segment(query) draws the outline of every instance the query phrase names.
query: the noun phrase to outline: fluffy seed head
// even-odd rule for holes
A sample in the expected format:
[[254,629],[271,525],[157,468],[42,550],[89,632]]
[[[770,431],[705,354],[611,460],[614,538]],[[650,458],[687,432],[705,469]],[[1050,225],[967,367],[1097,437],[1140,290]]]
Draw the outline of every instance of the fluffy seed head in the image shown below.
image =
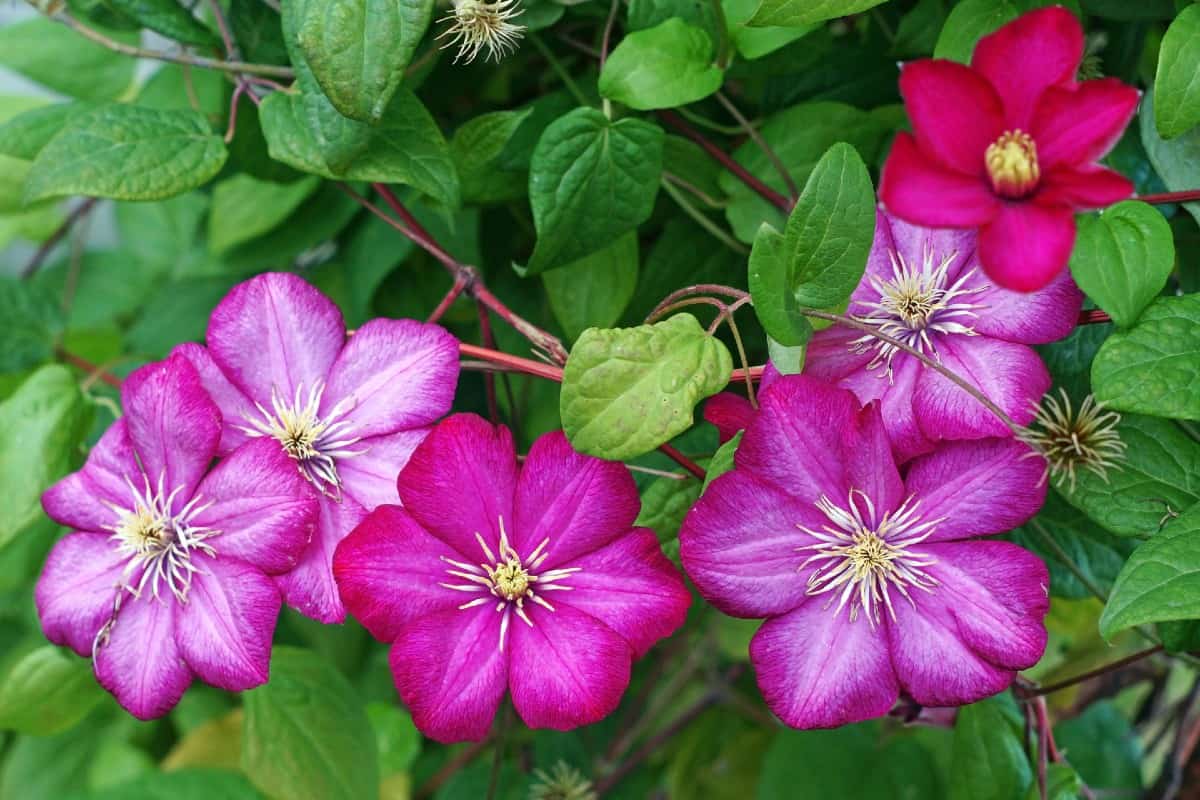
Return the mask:
[[1047,395],[1042,404],[1036,407],[1036,415],[1032,425],[1020,434],[1020,438],[1036,450],[1047,461],[1042,480],[1052,475],[1061,485],[1066,482],[1072,492],[1076,488],[1076,469],[1088,469],[1107,482],[1109,469],[1119,469],[1119,463],[1124,457],[1126,446],[1116,429],[1121,419],[1118,413],[1107,410],[1089,393],[1075,414],[1070,398],[1061,388],[1059,396]]
[[457,46],[454,62],[471,63],[482,51],[487,50],[486,58],[498,62],[506,55],[515,50],[525,28],[509,21],[523,13],[516,0],[456,0],[452,11],[438,21],[450,23],[449,27],[436,38],[441,39],[449,37],[443,48]]

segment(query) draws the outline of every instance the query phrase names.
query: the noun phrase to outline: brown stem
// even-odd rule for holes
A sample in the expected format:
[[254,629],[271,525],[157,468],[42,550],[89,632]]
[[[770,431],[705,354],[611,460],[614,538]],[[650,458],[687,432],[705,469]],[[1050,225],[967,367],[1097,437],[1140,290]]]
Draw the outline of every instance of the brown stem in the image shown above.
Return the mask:
[[1163,651],[1163,645],[1159,644],[1140,651],[1118,660],[1078,675],[1044,686],[1018,690],[1017,694],[1024,699],[1031,698],[1038,698],[1077,685],[1093,678],[1101,676],[1142,660]]
[[426,321],[429,323],[436,323],[441,319],[466,288],[467,284],[466,277],[460,274],[455,276],[454,283]]
[[[486,398],[490,420],[494,425],[499,423],[499,414],[495,383],[495,374],[490,372],[483,375]],[[496,346],[488,310],[486,306],[477,301],[477,307],[482,343],[485,347],[496,351]]]
[[669,444],[663,443],[658,449],[685,469],[702,482],[706,476],[705,470],[678,450]]
[[1098,309],[1091,309],[1089,310],[1082,310],[1077,321],[1077,325],[1085,325],[1111,322],[1111,317],[1105,312]]
[[1144,202],[1154,204],[1160,204],[1195,201],[1200,201],[1200,189],[1179,191],[1143,195],[1133,198]]
[[798,199],[800,192],[790,173],[776,152],[770,146],[755,127],[722,92],[718,91],[714,95],[717,100],[730,114],[770,161],[786,185],[793,203]]
[[102,368],[80,357],[59,348],[56,352],[59,359],[68,364],[88,373],[90,379],[97,378],[112,387],[119,390],[122,384],[121,379]]
[[608,55],[611,36],[615,21],[620,5],[620,0],[612,0],[610,11],[603,32],[599,57],[599,68],[602,70]]
[[98,201],[97,197],[87,197],[76,208],[71,211],[61,225],[42,244],[31,259],[22,269],[19,274],[20,279],[28,279],[38,271],[52,250],[69,232],[80,219],[89,213]]

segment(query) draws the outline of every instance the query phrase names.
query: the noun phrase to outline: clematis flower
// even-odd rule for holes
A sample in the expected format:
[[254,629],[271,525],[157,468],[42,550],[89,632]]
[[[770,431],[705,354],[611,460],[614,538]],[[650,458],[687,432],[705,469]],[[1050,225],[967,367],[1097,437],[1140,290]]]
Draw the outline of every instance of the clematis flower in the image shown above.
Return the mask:
[[247,442],[209,471],[221,434],[221,414],[202,388],[194,367],[184,358],[174,357],[134,371],[121,388],[125,416],[112,425],[92,450],[83,469],[58,482],[43,494],[44,509],[55,521],[76,529],[53,546],[36,587],[35,598],[43,630],[50,640],[92,658],[97,679],[134,716],[145,719],[161,716],[176,704],[194,678],[228,690],[241,691],[267,682],[272,635],[281,605],[280,591],[271,577],[292,569],[314,530],[318,504],[286,455],[266,441]]
[[333,548],[375,505],[398,502],[394,477],[435,420],[450,410],[459,370],[457,341],[441,327],[408,320],[375,319],[362,326],[348,341],[342,314],[328,298],[298,276],[270,272],[236,286],[213,310],[207,332],[207,348],[186,343],[175,350],[193,363],[224,418],[219,451],[222,455],[253,439],[266,439],[287,454],[318,497],[321,509],[316,534],[297,567],[278,579],[288,604],[320,622],[341,622],[346,615],[331,574]]
[[[977,388],[1022,426],[1032,421],[1037,404],[1052,382],[1039,355],[1028,345],[1059,340],[1074,328],[1084,297],[1065,270],[1038,292],[1023,294],[996,287],[981,271],[974,231],[920,228],[882,212],[878,213],[875,238],[863,280],[850,298],[849,315],[935,359]],[[1008,427],[967,392],[908,353],[856,329],[836,326],[815,333],[806,353],[804,372],[852,390],[863,403],[880,400],[884,422],[899,463],[931,450],[940,439],[970,439],[1012,435]]]
[[986,274],[1001,287],[1031,292],[1050,283],[1066,266],[1075,241],[1074,211],[1101,208],[1130,196],[1134,186],[1123,176],[1096,163],[1119,140],[1140,99],[1137,90],[1113,78],[1077,82],[1076,77],[1084,51],[1084,33],[1074,15],[1059,6],[1027,13],[978,42],[970,66],[939,59],[924,59],[903,65],[899,83],[914,133],[899,133],[882,172],[880,195],[889,212],[919,225],[980,229],[980,257]]
[[391,644],[390,663],[400,695],[421,732],[441,742],[483,739],[507,689],[522,720],[530,727],[564,730],[597,721],[614,710],[629,682],[632,661],[683,624],[690,598],[681,577],[663,555],[653,530],[633,527],[641,501],[627,467],[576,453],[560,431],[538,438],[519,468],[510,432],[472,415],[460,414],[441,422],[414,453],[397,480],[403,507],[387,504],[376,509],[337,548],[333,569],[348,610],[377,638]]
[[1017,671],[1032,666],[1042,655],[1047,639],[1042,620],[1049,608],[1047,567],[1035,556],[1012,543],[973,539],[1009,530],[1034,516],[1044,498],[1040,463],[1023,457],[1029,448],[1013,438],[951,443],[910,463],[902,474],[893,459],[877,402],[861,408],[851,393],[807,376],[783,376],[761,396],[761,409],[745,431],[731,471],[714,480],[686,517],[680,535],[682,563],[703,597],[731,616],[766,619],[750,643],[750,657],[767,704],[785,723],[798,728],[831,727],[884,715],[903,694],[926,706],[943,707],[969,703],[1007,688]]

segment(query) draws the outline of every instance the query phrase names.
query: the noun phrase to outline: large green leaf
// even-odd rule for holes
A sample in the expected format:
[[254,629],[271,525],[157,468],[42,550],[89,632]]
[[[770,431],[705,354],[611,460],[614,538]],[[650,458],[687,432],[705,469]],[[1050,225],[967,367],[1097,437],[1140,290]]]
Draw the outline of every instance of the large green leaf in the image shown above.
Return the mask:
[[52,294],[37,286],[9,278],[0,278],[0,372],[15,372],[49,360],[52,356],[56,338],[63,330],[65,323],[61,309]]
[[184,193],[205,183],[217,173],[225,162],[227,151],[221,136],[213,133],[210,124],[201,113],[189,110],[155,110],[132,105],[110,104],[70,118],[59,133],[38,153],[26,182],[26,200],[31,201],[51,196],[78,194],[129,200],[157,200]]
[[214,32],[202,23],[177,0],[109,0],[114,8],[152,30],[166,37],[183,43],[204,47],[220,46],[220,40]]
[[1166,525],[1163,530],[1134,551],[1119,575],[1099,622],[1100,633],[1108,639],[1122,630],[1142,624],[1200,618],[1200,507],[1194,507]]
[[1167,29],[1161,43],[1155,81],[1155,95],[1154,118],[1159,134],[1165,139],[1171,139],[1200,124],[1200,5],[1191,4],[1184,8]]
[[596,109],[578,108],[557,120],[545,129],[534,151],[529,178],[529,193],[538,240],[525,271],[535,274],[573,262],[611,244],[616,237],[633,230],[650,216],[659,185],[664,134],[658,126],[642,120],[627,117],[614,123]]
[[216,769],[189,768],[164,772],[151,772],[133,780],[84,793],[72,794],[62,800],[260,800],[261,796],[243,776],[234,772]]
[[759,27],[771,26],[794,27],[850,15],[866,10],[882,3],[885,0],[763,0],[754,15],[749,21],[749,25]]
[[375,736],[361,699],[343,676],[326,661],[310,651],[280,646],[273,651],[270,683],[243,694],[245,705],[243,766],[250,779],[266,796],[280,800],[359,800],[379,796],[379,768]]
[[[1141,140],[1149,160],[1167,188],[1173,191],[1182,191],[1194,189],[1200,185],[1200,126],[1194,127],[1168,141],[1164,140],[1158,132],[1154,123],[1156,102],[1155,89],[1149,89],[1144,95],[1139,113]],[[1200,223],[1200,202],[1191,202],[1183,205],[1195,219]]]
[[94,104],[81,101],[49,104],[26,111],[0,125],[0,154],[28,161],[34,160],[40,151],[62,128],[70,119],[93,108]]
[[46,644],[30,649],[11,662],[0,676],[0,728],[38,735],[47,735],[68,729],[78,722],[104,697],[104,693],[96,681],[90,662],[65,649]]
[[1154,301],[1143,313],[1136,326],[1124,332],[1116,332],[1105,341],[1092,364],[1092,385],[1097,398],[1116,410],[1173,418],[1200,419],[1200,393],[1195,390],[1200,384],[1200,294],[1175,297],[1162,297]]
[[546,273],[542,276],[551,308],[569,338],[576,339],[586,328],[605,328],[616,324],[636,289],[638,274],[638,237],[631,232],[620,237],[609,246],[566,266]]
[[949,800],[974,800],[985,797],[991,800],[1022,800],[1033,781],[1032,771],[1021,742],[1018,715],[1010,698],[1001,695],[959,709],[955,726],[950,776]]
[[318,188],[318,177],[310,177],[291,183],[278,183],[260,180],[240,173],[220,182],[213,188],[208,243],[211,252],[220,253],[270,230],[282,222]]
[[1133,325],[1142,311],[1162,290],[1174,266],[1175,250],[1172,231],[1162,214],[1148,204],[1132,200],[1116,204],[1097,216],[1082,216],[1079,221],[1077,237],[1070,264],[1072,275],[1081,288],[1123,328]]
[[334,107],[346,117],[373,124],[381,119],[401,81],[417,45],[428,27],[433,8],[433,0],[308,0],[297,39],[312,74]]
[[[65,95],[84,100],[105,101],[119,98],[130,88],[137,61],[90,41],[65,26],[40,16],[23,22],[0,25],[0,64],[24,75],[34,81]],[[137,44],[137,32],[119,32],[103,30],[104,35],[126,44]]]
[[459,176],[463,202],[483,204],[495,203],[524,196],[528,182],[524,172],[507,169],[497,162],[516,132],[533,110],[527,109],[492,112],[475,117],[457,129],[450,142],[450,150]]
[[578,451],[613,460],[622,460],[646,453],[692,426],[694,405],[727,385],[733,364],[726,346],[706,332],[691,314],[679,314],[659,323],[624,329],[588,329],[577,341],[564,369],[560,411],[564,431]]
[[1115,704],[1110,701],[1103,700],[1091,704],[1078,716],[1059,722],[1053,730],[1059,749],[1070,754],[1069,760],[1088,786],[1095,792],[1111,792],[1112,797],[1140,797],[1142,793],[1141,766],[1143,755],[1137,733]]
[[639,110],[666,108],[696,102],[718,91],[723,81],[723,71],[713,64],[714,53],[711,39],[703,29],[688,24],[678,18],[672,18],[654,27],[628,34],[613,51],[605,62],[599,78],[599,90],[602,96]]
[[812,336],[812,326],[800,311],[792,284],[791,267],[792,261],[785,252],[786,237],[764,221],[756,237],[749,260],[748,285],[756,314],[766,333],[775,341],[786,347],[793,347],[805,344]]

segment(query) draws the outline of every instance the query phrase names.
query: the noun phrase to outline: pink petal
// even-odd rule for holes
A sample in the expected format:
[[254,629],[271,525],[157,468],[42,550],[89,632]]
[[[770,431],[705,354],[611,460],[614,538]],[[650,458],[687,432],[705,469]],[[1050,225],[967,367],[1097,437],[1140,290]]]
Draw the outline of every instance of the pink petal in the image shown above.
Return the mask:
[[147,594],[140,600],[127,595],[109,631],[107,639],[98,642],[94,657],[94,669],[100,684],[115,696],[118,702],[136,718],[146,720],[161,716],[174,707],[192,682],[192,675],[176,642],[177,606],[173,598],[158,600]]
[[113,423],[91,450],[82,469],[63,478],[43,493],[42,504],[47,514],[58,523],[80,530],[99,532],[118,522],[119,514],[109,504],[128,509],[134,502],[129,486],[142,487],[143,477],[129,436],[126,421],[122,419]]
[[985,272],[1000,287],[1022,292],[1031,292],[1043,288],[1065,269],[1074,245],[1075,233],[1074,215],[1070,208],[1061,206],[1047,207],[1031,203],[1004,203],[995,219],[981,229],[979,247],[980,258]]
[[[950,264],[947,270],[948,281],[952,285],[959,276],[977,265],[977,231],[968,229],[944,228],[915,225],[896,217],[886,216],[892,243],[891,248],[909,267],[918,268],[928,259],[936,266],[949,258]],[[874,277],[889,281],[895,281],[890,257],[886,267]]]
[[1033,119],[1031,133],[1036,144],[1039,166],[1045,172],[1060,165],[1075,166],[1095,162],[1107,154],[1120,138],[1136,110],[1139,100],[1139,91],[1114,78],[1086,81],[1072,89],[1050,87],[1039,100]]
[[212,544],[222,558],[236,558],[269,574],[283,573],[295,567],[314,533],[320,508],[315,490],[300,474],[294,461],[288,456],[275,439],[260,438],[247,443],[222,460],[203,480],[196,491],[203,505],[209,505],[194,517],[194,523],[222,532]]
[[377,436],[432,423],[449,411],[457,384],[459,369],[457,340],[441,327],[412,320],[375,319],[359,328],[340,353],[329,372],[328,384],[322,400],[321,411],[325,415],[340,403],[350,402],[349,418],[355,435],[363,437]]
[[[178,492],[174,502],[176,511],[191,499],[197,485],[217,452],[222,424],[220,411],[203,389],[197,371],[183,356],[173,356],[166,360],[146,365],[134,371],[123,382],[122,399],[129,436],[151,487],[157,489],[161,480],[165,493]],[[144,488],[135,481],[137,489]]]
[[864,398],[855,387],[840,382],[853,376],[860,378],[865,374],[873,379],[879,376],[879,372],[869,373],[866,368],[875,352],[872,348],[859,353],[856,342],[863,334],[859,331],[838,324],[814,333],[806,348],[803,374],[848,388],[855,392],[861,402],[868,402],[879,397],[882,393],[883,384],[867,382],[866,387],[869,398]]
[[1003,100],[1006,122],[1009,127],[1029,131],[1037,102],[1050,86],[1072,86],[1084,51],[1084,36],[1079,22],[1071,13],[1060,7],[1050,7],[1026,13],[980,40],[976,46],[971,64],[973,68],[990,82]]
[[893,362],[893,371],[890,379],[877,375],[872,377],[887,384],[882,399],[882,415],[896,462],[901,465],[914,457],[931,451],[936,445],[920,428],[913,402],[916,387],[926,367],[908,354],[898,354]]
[[796,728],[829,728],[881,716],[887,713],[899,698],[899,688],[889,657],[886,634],[882,627],[872,627],[864,617],[850,624],[845,613],[838,614],[820,598],[814,598],[788,614],[768,620],[751,639],[750,652],[759,687],[768,706],[785,723]]
[[844,432],[844,452],[846,456],[846,478],[851,487],[865,493],[872,502],[880,516],[899,506],[904,498],[904,487],[892,455],[890,443],[880,411],[880,405],[877,401],[866,405],[856,417],[853,425]]
[[514,707],[527,727],[548,728],[561,731],[596,722],[614,711],[629,683],[632,657],[631,647],[618,634],[594,618],[569,606],[559,605],[554,612],[535,606],[527,606],[532,627],[515,617],[511,620],[507,647],[511,647],[509,681]]
[[[1051,384],[1049,373],[1037,353],[1028,346],[980,336],[970,337],[959,335],[942,338],[937,346],[942,365],[976,388],[1019,424],[1024,425],[1033,419],[1036,405]],[[1008,436],[1012,432],[1003,421],[962,388],[931,368],[924,367],[912,399],[918,422],[926,436],[932,440],[951,439],[974,439],[992,436]]]
[[640,500],[635,481],[623,463],[606,461],[577,453],[560,430],[541,436],[532,446],[521,469],[516,488],[516,521],[509,533],[516,550],[526,557],[549,538],[543,569],[571,566],[581,556],[602,547],[631,530],[640,509]]
[[187,596],[187,602],[178,608],[175,635],[180,654],[194,673],[206,683],[231,691],[243,691],[265,683],[268,678],[272,639],[282,602],[279,590],[273,581],[257,568],[222,555],[215,558],[200,556],[193,560],[199,571],[193,578]]
[[[785,613],[806,600],[806,578],[797,571],[808,556],[799,548],[813,543],[813,538],[799,530],[799,525],[818,530],[829,521],[808,501],[802,501],[762,482],[746,470],[738,469],[716,478],[686,516],[679,535],[682,566],[705,599],[728,615],[753,618]],[[833,498],[836,502],[847,497],[845,491]]]
[[748,399],[732,392],[722,392],[711,397],[704,403],[703,418],[717,428],[720,443],[725,443],[746,427],[756,412]]
[[325,379],[345,339],[345,325],[340,311],[326,296],[298,276],[285,273],[265,273],[234,287],[212,312],[207,331],[208,348],[214,360],[233,384],[253,401],[270,410],[273,390],[285,401],[291,401],[297,389],[306,393]]
[[1006,532],[1026,522],[1041,508],[1046,492],[1046,484],[1041,479],[1043,463],[1028,446],[1010,437],[944,444],[937,451],[912,461],[906,477],[906,491],[919,500],[922,520],[943,518],[927,541],[938,542]]
[[397,688],[417,727],[425,735],[443,743],[481,740],[487,735],[506,687],[508,676],[508,650],[500,651],[499,644],[501,615],[489,606],[464,611],[448,610],[421,617],[405,627],[390,651],[390,663]]
[[348,611],[377,638],[387,643],[396,640],[402,627],[428,614],[454,609],[479,597],[490,597],[484,587],[477,593],[451,590],[440,584],[471,586],[471,581],[448,574],[447,570],[457,568],[446,559],[457,561],[462,557],[449,546],[420,527],[402,507],[386,504],[375,509],[337,546],[333,561],[333,572],[342,599]]
[[1061,168],[1052,171],[1043,178],[1033,202],[1042,206],[1068,206],[1077,210],[1101,209],[1130,197],[1135,189],[1133,183],[1122,175],[1105,167],[1093,166],[1082,166],[1073,169]]
[[511,434],[505,426],[494,426],[474,414],[456,414],[438,424],[412,455],[399,476],[398,488],[403,504],[416,521],[429,532],[446,542],[472,564],[485,558],[476,537],[478,532],[494,554],[498,546],[502,518],[508,535],[514,535],[513,501],[517,477],[517,466]]
[[889,213],[912,223],[937,227],[975,227],[986,224],[997,214],[1000,203],[982,176],[967,176],[941,166],[923,154],[910,134],[901,132],[896,135],[889,155],[882,169],[879,191],[880,199]]
[[107,533],[72,533],[59,540],[48,555],[35,589],[35,600],[43,631],[49,641],[69,647],[82,656],[91,657],[96,634],[113,614],[114,604],[125,580],[123,574],[125,562],[118,554]]
[[177,346],[170,353],[183,356],[195,367],[205,390],[218,407],[222,415],[223,425],[219,449],[219,455],[225,455],[252,438],[242,428],[251,420],[260,420],[262,415],[245,395],[228,380],[207,349],[200,345],[188,342]]
[[341,623],[345,616],[345,609],[339,596],[332,572],[333,553],[338,544],[367,515],[367,511],[349,497],[343,497],[340,503],[321,495],[317,527],[312,539],[295,568],[276,578],[287,604],[306,616],[324,623]]
[[937,161],[940,165],[969,177],[982,178],[984,171],[984,157],[987,147],[999,137],[1006,127],[1001,102],[988,82],[969,67],[947,60],[923,59],[904,64],[901,70],[899,84],[916,141],[922,153]]
[[1076,326],[1084,297],[1072,278],[1069,270],[1063,270],[1042,289],[1027,293],[1012,291],[995,286],[980,272],[970,278],[966,287],[988,287],[972,296],[972,301],[984,307],[978,311],[978,315],[971,323],[976,333],[985,336],[1025,344],[1040,344],[1055,341],[1068,335]]
[[581,570],[561,582],[570,591],[535,590],[556,607],[566,604],[597,619],[625,639],[639,658],[656,642],[670,635],[684,623],[691,597],[678,571],[662,553],[657,537],[651,529],[639,528],[574,562]]
[[400,502],[397,490],[397,478],[416,448],[432,430],[431,426],[399,431],[395,433],[371,437],[356,443],[352,449],[365,450],[361,455],[340,459],[336,467],[343,483],[343,492],[365,508],[372,509],[383,504],[396,504]]
[[1008,542],[961,542],[932,545],[921,549],[938,560],[927,572],[939,582],[930,593],[914,593],[915,606],[905,602],[895,604],[896,622],[889,626],[893,664],[906,691],[920,704],[930,706],[947,706],[971,703],[1007,688],[1017,671],[1033,666],[1043,654],[1047,639],[1043,619],[1049,608],[1049,575],[1042,560]]

